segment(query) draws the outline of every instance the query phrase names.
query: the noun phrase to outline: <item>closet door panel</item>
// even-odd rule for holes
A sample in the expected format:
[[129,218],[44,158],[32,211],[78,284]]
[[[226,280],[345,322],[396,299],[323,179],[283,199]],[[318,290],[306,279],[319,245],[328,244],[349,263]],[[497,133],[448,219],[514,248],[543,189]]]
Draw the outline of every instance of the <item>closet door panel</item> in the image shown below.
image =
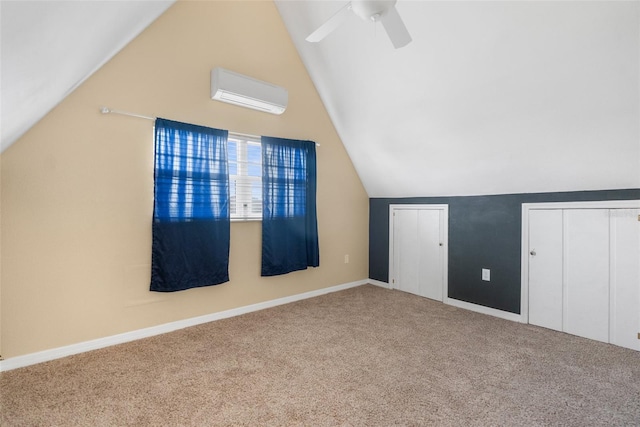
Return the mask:
[[607,342],[609,341],[609,215],[608,209],[569,209],[564,211],[564,257],[565,261],[563,307],[563,326],[565,332],[592,339]]
[[424,209],[418,211],[418,222],[419,250],[420,258],[418,275],[419,279],[420,295],[429,298],[442,301],[443,265],[442,261],[441,232],[441,211],[433,209],[429,210]]
[[399,209],[394,212],[394,264],[396,286],[399,290],[419,295],[419,283],[418,268],[420,260],[419,237],[416,231],[418,226],[418,210],[411,210]]
[[636,209],[612,209],[610,214],[611,250],[611,287],[610,291],[611,303],[611,319],[610,342],[617,345],[633,349],[640,350],[640,341],[637,336],[640,329],[640,225],[638,218],[640,210]]
[[563,210],[531,210],[529,216],[529,323],[556,330],[562,331],[563,274]]

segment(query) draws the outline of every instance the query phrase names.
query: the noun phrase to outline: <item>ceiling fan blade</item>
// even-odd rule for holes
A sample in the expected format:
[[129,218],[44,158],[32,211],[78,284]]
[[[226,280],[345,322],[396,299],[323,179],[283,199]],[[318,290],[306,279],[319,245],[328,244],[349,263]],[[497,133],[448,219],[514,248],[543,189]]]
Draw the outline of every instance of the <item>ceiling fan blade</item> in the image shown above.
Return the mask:
[[325,38],[329,34],[335,30],[347,17],[351,8],[351,3],[349,2],[339,10],[318,28],[307,37],[305,41],[312,42],[318,42]]
[[405,46],[412,41],[412,39],[397,10],[395,7],[391,7],[381,18],[380,20],[388,35],[395,49]]

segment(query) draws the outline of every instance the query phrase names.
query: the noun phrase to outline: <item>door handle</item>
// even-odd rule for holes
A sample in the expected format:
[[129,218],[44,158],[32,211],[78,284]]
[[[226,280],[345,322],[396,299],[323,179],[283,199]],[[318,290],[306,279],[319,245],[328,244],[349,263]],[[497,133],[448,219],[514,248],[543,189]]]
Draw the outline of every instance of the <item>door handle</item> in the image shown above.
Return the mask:
[[536,252],[535,249],[533,249],[530,251],[530,255],[532,256],[536,256]]

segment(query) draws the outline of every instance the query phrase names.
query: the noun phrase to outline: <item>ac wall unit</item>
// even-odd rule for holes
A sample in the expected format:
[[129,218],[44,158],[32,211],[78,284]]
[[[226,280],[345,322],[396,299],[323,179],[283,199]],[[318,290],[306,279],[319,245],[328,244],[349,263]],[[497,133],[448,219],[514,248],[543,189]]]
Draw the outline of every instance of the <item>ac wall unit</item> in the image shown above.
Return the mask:
[[274,114],[281,114],[285,111],[288,101],[288,94],[287,89],[218,67],[211,70],[211,97],[212,99],[258,110]]

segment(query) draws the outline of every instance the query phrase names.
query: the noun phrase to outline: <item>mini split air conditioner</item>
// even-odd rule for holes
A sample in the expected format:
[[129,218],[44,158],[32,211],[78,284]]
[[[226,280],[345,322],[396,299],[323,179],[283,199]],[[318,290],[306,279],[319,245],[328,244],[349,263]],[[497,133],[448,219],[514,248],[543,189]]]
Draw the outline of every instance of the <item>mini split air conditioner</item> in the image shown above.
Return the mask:
[[288,101],[288,93],[286,89],[275,85],[246,76],[218,67],[211,70],[211,98],[216,100],[262,111],[274,114],[281,114],[285,111]]

